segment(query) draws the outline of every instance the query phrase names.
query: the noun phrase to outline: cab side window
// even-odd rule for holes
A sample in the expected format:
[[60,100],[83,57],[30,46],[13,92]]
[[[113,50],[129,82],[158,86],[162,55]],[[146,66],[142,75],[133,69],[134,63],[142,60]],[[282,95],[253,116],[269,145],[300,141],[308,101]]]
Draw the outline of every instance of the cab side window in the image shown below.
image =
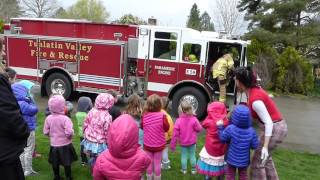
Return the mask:
[[199,63],[200,59],[201,51],[201,45],[199,44],[184,43],[183,48],[183,60],[184,62],[195,63]]
[[155,32],[154,48],[153,57],[154,58],[172,60],[176,60],[177,42],[177,35],[176,33],[166,32]]

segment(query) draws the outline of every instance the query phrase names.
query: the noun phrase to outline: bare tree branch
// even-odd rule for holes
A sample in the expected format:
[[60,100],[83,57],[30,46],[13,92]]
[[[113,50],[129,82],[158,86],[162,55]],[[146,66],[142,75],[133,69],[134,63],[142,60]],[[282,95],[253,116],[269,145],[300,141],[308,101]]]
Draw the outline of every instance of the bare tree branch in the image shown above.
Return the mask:
[[58,8],[57,1],[55,0],[21,0],[21,5],[25,12],[25,15],[33,17],[47,17],[52,16],[59,7]]
[[231,34],[239,34],[245,23],[244,22],[244,13],[238,11],[237,6],[238,0],[215,0],[213,6],[212,5],[213,13],[213,17],[215,21],[215,24],[217,24],[219,28],[216,29],[218,29],[226,31],[226,33]]

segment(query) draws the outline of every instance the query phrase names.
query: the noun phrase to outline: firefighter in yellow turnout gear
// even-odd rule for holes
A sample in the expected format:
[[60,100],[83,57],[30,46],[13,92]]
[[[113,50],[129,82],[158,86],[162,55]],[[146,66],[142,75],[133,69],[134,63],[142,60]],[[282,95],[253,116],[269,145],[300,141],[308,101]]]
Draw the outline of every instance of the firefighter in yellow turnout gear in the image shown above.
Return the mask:
[[227,78],[229,70],[232,70],[234,67],[234,62],[231,53],[230,55],[229,53],[224,55],[215,62],[212,67],[213,78],[216,79],[216,77],[218,82],[219,88],[219,93],[220,91],[219,100],[221,102],[226,102],[226,87],[228,83],[228,79]]

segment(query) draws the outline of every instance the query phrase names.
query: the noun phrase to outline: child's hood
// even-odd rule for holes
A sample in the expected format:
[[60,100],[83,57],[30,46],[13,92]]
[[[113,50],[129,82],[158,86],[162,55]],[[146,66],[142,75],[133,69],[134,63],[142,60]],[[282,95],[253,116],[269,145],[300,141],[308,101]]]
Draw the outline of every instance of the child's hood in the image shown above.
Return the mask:
[[250,127],[252,123],[251,114],[249,108],[245,105],[237,105],[233,111],[231,117],[232,124],[240,128],[248,128]]
[[32,82],[28,80],[23,80],[19,81],[19,83],[26,87],[28,90],[30,92],[32,88],[35,84]]
[[93,105],[92,106],[92,102],[90,98],[88,97],[80,97],[78,101],[77,112],[89,112],[91,109]]
[[95,108],[98,109],[102,109],[107,110],[111,107],[112,107],[114,103],[114,99],[113,96],[107,93],[102,93],[98,95],[95,101]]
[[134,155],[137,151],[139,146],[138,143],[138,132],[139,130],[137,124],[133,118],[129,115],[127,114],[123,114],[114,121],[109,129],[108,136],[108,148],[111,155],[117,158],[128,158]]
[[216,101],[217,102],[210,103],[207,108],[208,117],[211,119],[215,121],[218,120],[222,120],[226,118],[227,112],[226,105],[225,107],[224,103]]
[[48,103],[49,109],[52,114],[65,114],[65,100],[63,96],[59,95],[55,95],[50,98]]
[[26,87],[19,83],[15,83],[11,86],[12,88],[12,90],[15,96],[18,101],[21,100],[26,100],[26,97],[28,97],[28,91]]

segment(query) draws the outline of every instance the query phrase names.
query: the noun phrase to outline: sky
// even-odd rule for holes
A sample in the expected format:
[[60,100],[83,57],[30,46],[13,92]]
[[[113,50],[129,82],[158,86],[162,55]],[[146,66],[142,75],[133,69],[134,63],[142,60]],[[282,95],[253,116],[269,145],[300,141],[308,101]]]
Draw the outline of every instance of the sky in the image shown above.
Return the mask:
[[[107,10],[110,14],[110,18],[107,20],[111,21],[115,20],[126,14],[130,13],[143,19],[146,20],[152,16],[158,20],[158,25],[167,26],[185,27],[190,10],[193,4],[196,3],[200,12],[200,16],[206,10],[214,21],[214,15],[215,3],[214,5],[215,0],[101,0],[104,4]],[[69,7],[74,4],[78,0],[57,0],[65,9]],[[238,33],[243,34],[246,30],[246,26],[243,26]],[[218,32],[220,27],[218,23],[214,22],[215,28]]]
[[[193,4],[197,3],[199,9],[202,14],[205,10],[211,14],[212,8],[210,8],[210,0],[101,0],[104,4],[107,10],[111,15],[109,20],[113,20],[117,19],[123,15],[130,13],[139,17],[145,20],[152,16],[158,20],[158,25],[171,26],[177,26],[181,27],[186,25],[187,17]],[[64,8],[67,8],[76,2],[76,0],[57,0]]]

